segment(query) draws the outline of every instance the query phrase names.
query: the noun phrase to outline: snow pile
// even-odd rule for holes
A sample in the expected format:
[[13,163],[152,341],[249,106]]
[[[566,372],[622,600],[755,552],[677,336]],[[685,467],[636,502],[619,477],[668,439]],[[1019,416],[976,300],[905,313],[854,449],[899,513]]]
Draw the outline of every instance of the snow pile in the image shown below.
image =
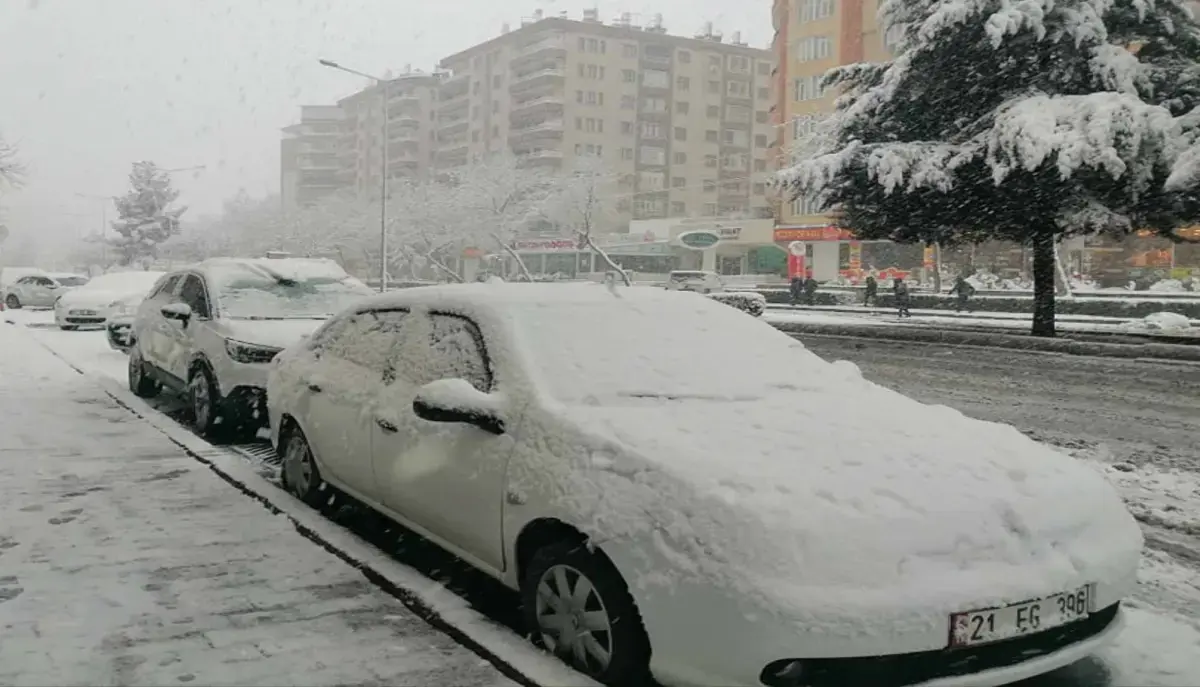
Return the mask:
[[1175,334],[1184,334],[1191,333],[1191,322],[1186,316],[1176,313],[1163,311],[1150,314],[1141,319],[1122,324],[1122,328],[1137,331],[1151,331]]
[[1149,465],[1108,464],[1089,460],[1093,468],[1103,474],[1116,488],[1135,517],[1144,522],[1190,534],[1200,534],[1200,478],[1194,473],[1177,470],[1161,470]]
[[376,292],[359,281],[351,277],[334,261],[323,259],[233,259],[219,258],[205,261],[199,266],[209,274],[211,295],[230,316],[242,318],[269,318],[274,317],[325,318]]
[[1158,292],[1169,292],[1174,293],[1181,292],[1185,292],[1186,290],[1182,281],[1175,279],[1163,279],[1151,284],[1147,290]]

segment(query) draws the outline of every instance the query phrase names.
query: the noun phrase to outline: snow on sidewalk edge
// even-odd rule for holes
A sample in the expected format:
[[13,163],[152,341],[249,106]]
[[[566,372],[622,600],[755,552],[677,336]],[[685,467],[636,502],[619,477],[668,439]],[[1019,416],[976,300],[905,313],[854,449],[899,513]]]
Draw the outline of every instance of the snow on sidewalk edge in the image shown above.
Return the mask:
[[210,444],[160,413],[112,379],[90,375],[38,341],[47,350],[84,377],[98,385],[100,389],[132,414],[158,430],[190,456],[208,467],[220,478],[260,503],[273,514],[287,517],[300,534],[361,572],[370,582],[396,598],[410,610],[434,627],[493,665],[508,678],[527,687],[601,687],[598,683],[570,668],[557,659],[535,647],[522,637],[488,619],[473,609],[460,597],[415,570],[392,559],[267,481],[236,455]]

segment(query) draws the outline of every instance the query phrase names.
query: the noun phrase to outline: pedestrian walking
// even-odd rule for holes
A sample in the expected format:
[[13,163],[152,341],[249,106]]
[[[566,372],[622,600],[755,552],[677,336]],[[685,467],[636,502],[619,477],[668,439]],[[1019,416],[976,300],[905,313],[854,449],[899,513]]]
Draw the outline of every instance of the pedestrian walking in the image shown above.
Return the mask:
[[818,282],[810,276],[805,280],[803,285],[804,295],[804,300],[806,305],[812,306],[816,304],[816,292],[819,286]]
[[789,288],[790,292],[790,303],[793,307],[799,303],[803,291],[804,281],[799,275],[795,275],[791,279]]
[[970,297],[975,293],[975,289],[964,277],[959,276],[949,293],[957,296],[956,312],[970,311],[969,301]]
[[895,302],[898,312],[898,317],[902,318],[907,317],[912,317],[909,311],[910,303],[910,298],[908,286],[902,279],[896,278],[893,284],[893,290]]
[[877,304],[878,290],[878,283],[874,276],[867,276],[865,284],[864,307],[873,307]]

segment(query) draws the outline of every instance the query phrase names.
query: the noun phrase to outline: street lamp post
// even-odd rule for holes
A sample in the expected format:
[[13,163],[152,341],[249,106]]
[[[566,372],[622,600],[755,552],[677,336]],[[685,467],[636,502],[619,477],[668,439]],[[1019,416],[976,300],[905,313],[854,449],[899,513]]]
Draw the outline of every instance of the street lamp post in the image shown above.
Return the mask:
[[388,283],[387,256],[388,243],[387,238],[387,219],[389,134],[387,92],[387,83],[385,79],[348,68],[330,60],[320,59],[319,63],[323,66],[367,78],[375,83],[379,87],[381,103],[381,113],[382,117],[381,132],[382,137],[380,171],[381,176],[380,189],[380,292],[386,292]]

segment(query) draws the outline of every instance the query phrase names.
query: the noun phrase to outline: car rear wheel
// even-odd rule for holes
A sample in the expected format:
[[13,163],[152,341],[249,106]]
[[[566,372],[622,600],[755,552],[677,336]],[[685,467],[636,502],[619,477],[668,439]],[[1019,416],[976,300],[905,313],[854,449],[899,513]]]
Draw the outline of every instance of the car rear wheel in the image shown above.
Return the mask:
[[160,392],[161,388],[157,381],[147,374],[146,365],[138,348],[135,346],[130,350],[127,365],[129,389],[137,396],[143,398],[150,398],[155,396]]
[[649,670],[650,644],[634,601],[623,578],[610,561],[600,552],[589,550],[588,545],[580,541],[564,541],[543,547],[534,554],[523,576],[521,587],[522,602],[526,625],[535,642],[578,670],[606,685],[637,687],[651,684]]
[[15,294],[11,294],[7,296],[5,301],[6,305],[9,309],[20,309],[22,306],[19,298]]
[[326,492],[327,487],[320,473],[307,440],[302,431],[296,428],[289,433],[284,447],[281,474],[281,481],[285,489],[307,505],[318,508],[323,506],[328,496]]
[[195,426],[198,433],[205,437],[213,438],[223,429],[222,422],[222,400],[211,370],[205,364],[198,364],[193,369],[188,382],[188,388]]

